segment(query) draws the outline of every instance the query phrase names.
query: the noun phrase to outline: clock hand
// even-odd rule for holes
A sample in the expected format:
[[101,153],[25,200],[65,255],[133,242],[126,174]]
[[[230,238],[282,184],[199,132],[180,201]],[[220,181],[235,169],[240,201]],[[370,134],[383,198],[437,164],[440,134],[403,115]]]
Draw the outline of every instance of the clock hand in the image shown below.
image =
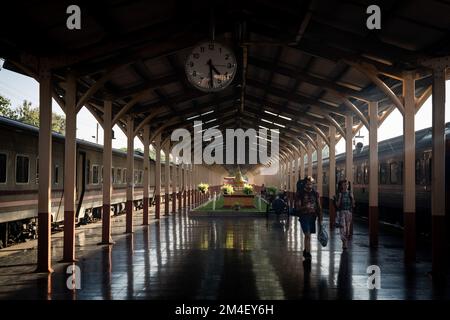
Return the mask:
[[213,67],[211,61],[211,59],[209,59],[207,63],[209,65],[210,81],[210,88],[213,88]]
[[211,62],[212,69],[219,75],[221,74]]

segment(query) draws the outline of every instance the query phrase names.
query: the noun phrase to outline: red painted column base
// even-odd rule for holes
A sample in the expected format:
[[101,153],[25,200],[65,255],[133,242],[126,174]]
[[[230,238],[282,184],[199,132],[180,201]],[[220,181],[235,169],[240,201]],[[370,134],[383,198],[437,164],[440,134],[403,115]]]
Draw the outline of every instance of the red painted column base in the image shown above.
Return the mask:
[[155,217],[156,219],[160,219],[160,195],[155,195]]
[[76,262],[75,255],[75,216],[74,211],[64,211],[64,237],[63,254],[63,258],[62,262]]
[[186,209],[187,192],[188,191],[184,191],[183,194],[183,208]]
[[170,206],[169,202],[169,198],[170,198],[168,193],[165,193],[165,207],[164,205],[165,209],[165,214],[166,216],[169,215],[169,206]]
[[178,211],[181,212],[182,210],[182,193],[180,190],[178,193],[178,203],[179,203],[178,207]]
[[111,205],[109,204],[103,204],[102,209],[102,241],[98,244],[101,245],[107,245],[112,244],[114,243],[111,236],[111,219],[110,215]]
[[405,263],[411,263],[415,262],[416,254],[416,231],[415,216],[415,212],[404,212],[404,251],[405,249],[404,255],[404,259]]
[[177,194],[178,193],[174,192],[172,194],[172,213],[176,213],[176,208],[177,198]]
[[188,202],[188,207],[191,208],[192,206],[192,192],[194,191],[190,190],[189,190],[187,202]]
[[52,213],[46,212],[39,212],[38,215],[38,257],[36,273],[37,272],[53,273],[53,270],[51,267],[51,222],[50,218]]
[[336,212],[334,204],[332,199],[329,199],[329,221],[330,219],[329,226],[330,230],[332,230],[335,228],[336,218]]
[[133,201],[131,200],[127,200],[126,203],[126,233],[132,233],[133,231]]
[[444,215],[440,216],[432,215],[432,274],[433,280],[445,280],[445,273],[447,269],[448,257],[447,259],[448,253],[446,249],[446,219]]
[[149,223],[149,199],[148,197],[144,197],[143,200],[143,225],[148,225]]
[[374,247],[378,246],[378,236],[379,222],[378,211],[378,207],[370,206],[369,207],[369,211],[368,215],[369,219],[369,246]]

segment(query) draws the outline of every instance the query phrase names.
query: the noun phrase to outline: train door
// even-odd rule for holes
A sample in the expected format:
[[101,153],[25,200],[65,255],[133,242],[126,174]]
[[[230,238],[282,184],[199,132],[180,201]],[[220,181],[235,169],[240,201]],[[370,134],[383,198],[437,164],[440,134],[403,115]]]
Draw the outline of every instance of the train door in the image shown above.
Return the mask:
[[77,161],[76,182],[76,186],[77,206],[76,217],[78,217],[83,201],[86,185],[86,153],[82,151],[80,151],[77,155]]

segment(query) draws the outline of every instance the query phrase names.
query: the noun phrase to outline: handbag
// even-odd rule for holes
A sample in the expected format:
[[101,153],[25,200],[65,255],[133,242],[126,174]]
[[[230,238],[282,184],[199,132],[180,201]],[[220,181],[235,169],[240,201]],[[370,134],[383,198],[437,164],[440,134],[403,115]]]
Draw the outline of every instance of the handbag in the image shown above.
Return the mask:
[[325,229],[324,224],[320,225],[320,228],[318,236],[318,240],[323,247],[325,247],[327,245],[328,241],[328,234]]

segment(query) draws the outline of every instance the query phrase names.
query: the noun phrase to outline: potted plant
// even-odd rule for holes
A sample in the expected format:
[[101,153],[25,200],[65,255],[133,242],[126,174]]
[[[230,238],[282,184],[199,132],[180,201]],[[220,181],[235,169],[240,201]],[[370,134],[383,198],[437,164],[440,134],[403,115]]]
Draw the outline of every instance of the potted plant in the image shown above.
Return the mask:
[[244,184],[243,191],[243,192],[245,195],[249,195],[253,194],[253,186],[248,184]]
[[269,202],[271,202],[275,199],[277,192],[277,188],[273,186],[268,186],[266,189],[267,197]]
[[230,195],[234,193],[234,189],[232,185],[228,184],[224,184],[226,185],[223,185],[221,189],[224,195]]
[[239,211],[240,209],[240,204],[241,203],[237,202],[235,203],[234,204],[234,210]]
[[204,194],[207,193],[209,186],[208,184],[204,183],[200,183],[197,188],[198,188],[199,191]]

